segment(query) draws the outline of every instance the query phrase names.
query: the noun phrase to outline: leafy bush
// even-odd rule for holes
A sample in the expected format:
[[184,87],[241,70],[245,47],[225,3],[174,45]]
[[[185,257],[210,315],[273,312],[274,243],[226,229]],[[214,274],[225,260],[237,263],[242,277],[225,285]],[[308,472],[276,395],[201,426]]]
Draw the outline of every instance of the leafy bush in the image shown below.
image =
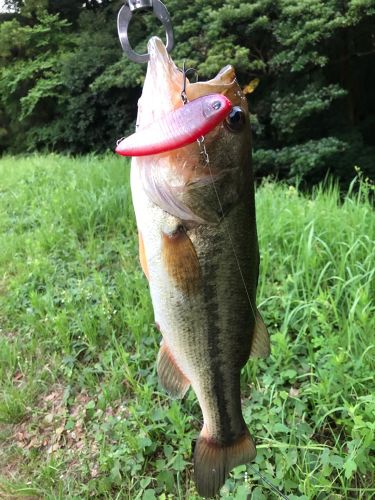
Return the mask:
[[[258,0],[251,3],[238,0],[196,0],[182,6],[178,0],[166,1],[172,16],[176,41],[173,57],[180,66],[185,59],[189,66],[196,67],[201,78],[210,78],[229,62],[235,66],[240,83],[245,85],[256,79],[261,83],[249,97],[253,123],[254,159],[258,176],[273,174],[292,180],[301,177],[311,184],[325,177],[328,170],[347,184],[352,177],[354,165],[359,164],[367,175],[375,178],[375,99],[372,89],[375,85],[375,65],[372,29],[375,17],[375,7],[369,0],[355,0],[344,3],[334,0],[282,0],[276,3],[269,0]],[[131,62],[123,57],[116,33],[116,14],[122,4],[121,0],[90,1],[83,4],[72,0],[61,2],[54,0],[7,1],[17,9],[17,14],[0,16],[0,151],[23,151],[47,148],[74,153],[112,149],[116,139],[132,130],[146,67]],[[148,36],[152,34],[165,35],[153,16],[136,14],[130,26],[130,37],[135,49],[143,53]]]

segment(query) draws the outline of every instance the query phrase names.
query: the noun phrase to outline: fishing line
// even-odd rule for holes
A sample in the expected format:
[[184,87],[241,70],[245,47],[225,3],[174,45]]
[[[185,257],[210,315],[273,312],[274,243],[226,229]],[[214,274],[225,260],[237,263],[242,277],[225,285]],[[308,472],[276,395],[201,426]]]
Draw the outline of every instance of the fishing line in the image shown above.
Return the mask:
[[[206,166],[208,167],[213,186],[222,216],[222,222],[224,226],[233,251],[241,277],[252,312],[256,321],[256,315],[254,311],[246,283],[240,264],[238,257],[236,253],[233,241],[228,228],[224,225],[225,217],[223,207],[216,187],[209,160],[209,157],[205,146],[204,137],[197,140],[201,150],[201,154],[203,154],[206,161]],[[285,500],[289,500],[289,498],[285,495],[262,474],[254,468],[251,464],[247,464],[255,473],[259,475],[263,482],[264,482],[276,493]]]
[[254,473],[259,475],[262,480],[263,481],[276,493],[282,498],[285,500],[289,500],[288,496],[287,496],[284,494],[274,485],[261,473],[254,468],[251,464],[247,464],[249,468],[253,470]]
[[[222,215],[222,221],[224,225],[225,217],[224,212],[220,198],[217,190],[212,172],[210,165],[209,158],[204,142],[204,138],[202,137],[202,141],[198,142],[199,146],[203,147],[203,151],[206,159],[206,164],[209,170],[210,176],[212,181],[212,185],[215,192],[216,196]],[[256,319],[256,315],[254,311],[248,290],[238,257],[236,253],[232,238],[229,231],[228,227],[224,226],[226,231],[231,245],[233,253],[235,257],[237,264],[250,306],[255,319]],[[289,500],[289,498],[285,495],[270,481],[261,473],[254,468],[251,464],[247,464],[252,471],[260,476],[261,480],[265,483],[276,493],[285,500]]]
[[[221,214],[222,222],[228,237],[237,265],[249,304],[255,320],[256,320],[256,314],[253,307],[250,296],[242,270],[229,229],[226,225],[226,220],[224,211],[217,188],[216,187],[214,177],[211,169],[209,156],[205,144],[205,139],[202,135],[197,141],[200,153],[209,171],[211,179],[211,183],[215,193]],[[248,466],[255,474],[258,474],[262,481],[268,485],[274,493],[275,493],[285,500],[289,500],[289,498],[284,494],[269,480],[261,473],[254,468],[250,463]],[[197,76],[197,72],[192,68],[186,70],[184,61],[182,70],[183,76],[183,85],[181,93],[181,98],[184,105],[188,102],[186,91],[187,71],[194,71]]]
[[[228,227],[224,226],[231,244],[233,253],[235,257],[237,264],[250,306],[255,319],[256,321],[256,315],[253,308],[245,280],[243,275],[238,257],[236,253],[232,238],[229,231]],[[274,485],[262,474],[258,471],[251,464],[247,464],[252,471],[259,475],[263,482],[267,484],[272,490],[285,500],[289,500],[289,498],[285,495]],[[205,155],[206,153],[208,160],[206,164],[209,170],[209,171],[213,186],[222,215],[222,221],[224,225],[225,218],[223,209],[218,192],[216,188],[214,178],[211,169],[208,155],[204,144]]]
[[[238,268],[244,287],[248,300],[251,309],[255,320],[256,320],[256,314],[253,307],[248,290],[244,276],[242,271],[238,257],[236,253],[234,244],[228,228],[226,225],[226,221],[224,212],[222,204],[215,184],[214,176],[213,176],[209,160],[208,154],[206,150],[205,145],[204,148],[205,154],[208,161],[206,159],[206,166],[208,167],[214,191],[219,205],[220,211],[222,215],[222,222],[229,239],[232,249]],[[203,140],[204,143],[204,137]]]
[[[255,320],[256,320],[256,316],[250,297],[246,283],[235,248],[233,241],[228,228],[225,223],[226,219],[225,218],[224,210],[216,187],[214,179],[210,165],[210,161],[208,153],[206,149],[205,143],[205,139],[202,135],[197,141],[200,151],[201,156],[202,156],[205,163],[209,170],[213,188],[217,199],[222,218],[222,222],[229,239],[232,249],[237,265],[244,287],[251,310]],[[181,99],[184,105],[187,104],[188,100],[186,92],[187,72],[193,70],[193,68],[186,70],[184,60],[182,69],[183,77],[183,85],[181,93]],[[198,73],[194,70],[196,75]]]

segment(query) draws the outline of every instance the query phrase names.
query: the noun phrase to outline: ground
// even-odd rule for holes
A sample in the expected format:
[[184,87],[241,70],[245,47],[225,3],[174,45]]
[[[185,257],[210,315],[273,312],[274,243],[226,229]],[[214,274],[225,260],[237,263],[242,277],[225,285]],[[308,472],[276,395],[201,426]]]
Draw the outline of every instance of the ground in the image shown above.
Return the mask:
[[[197,498],[192,478],[191,447],[201,427],[201,414],[192,390],[182,402],[170,399],[158,384],[155,363],[160,337],[154,325],[148,287],[138,264],[136,231],[129,189],[129,165],[124,159],[108,156],[75,158],[52,155],[23,158],[5,157],[0,162],[0,498],[109,498],[140,499]],[[358,176],[353,182],[351,193],[342,196],[332,183],[305,196],[293,187],[269,181],[257,188],[257,207],[261,257],[258,305],[271,333],[272,355],[266,360],[250,361],[243,370],[241,382],[245,419],[257,442],[258,454],[253,464],[237,467],[221,491],[221,499],[245,499],[250,493],[253,500],[277,498],[269,482],[290,499],[374,498],[374,385],[375,309],[374,300],[375,218],[370,201],[374,188]]]

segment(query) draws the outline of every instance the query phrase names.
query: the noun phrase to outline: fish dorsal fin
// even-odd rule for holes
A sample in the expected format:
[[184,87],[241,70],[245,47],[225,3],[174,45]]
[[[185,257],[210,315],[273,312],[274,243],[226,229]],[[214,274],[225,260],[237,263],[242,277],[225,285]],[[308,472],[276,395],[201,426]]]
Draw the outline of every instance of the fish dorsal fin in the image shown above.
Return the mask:
[[163,387],[172,397],[179,398],[183,398],[189,387],[190,383],[176,363],[167,345],[162,341],[158,355],[157,364],[157,370],[160,383]]
[[258,310],[256,310],[255,324],[252,338],[252,342],[250,356],[253,357],[260,357],[265,358],[269,356],[270,352],[270,340],[268,331],[260,314]]

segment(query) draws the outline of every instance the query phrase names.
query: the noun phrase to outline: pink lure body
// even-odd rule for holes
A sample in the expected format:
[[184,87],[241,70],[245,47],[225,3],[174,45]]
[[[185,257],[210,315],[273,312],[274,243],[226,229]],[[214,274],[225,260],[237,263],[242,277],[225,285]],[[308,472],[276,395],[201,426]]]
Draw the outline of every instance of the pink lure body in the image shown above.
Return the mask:
[[210,94],[190,101],[184,106],[173,111],[167,114],[161,118],[140,129],[135,133],[121,141],[117,146],[115,152],[124,156],[143,156],[156,154],[176,149],[192,143],[209,132],[225,119],[233,107],[230,100],[221,94]]

